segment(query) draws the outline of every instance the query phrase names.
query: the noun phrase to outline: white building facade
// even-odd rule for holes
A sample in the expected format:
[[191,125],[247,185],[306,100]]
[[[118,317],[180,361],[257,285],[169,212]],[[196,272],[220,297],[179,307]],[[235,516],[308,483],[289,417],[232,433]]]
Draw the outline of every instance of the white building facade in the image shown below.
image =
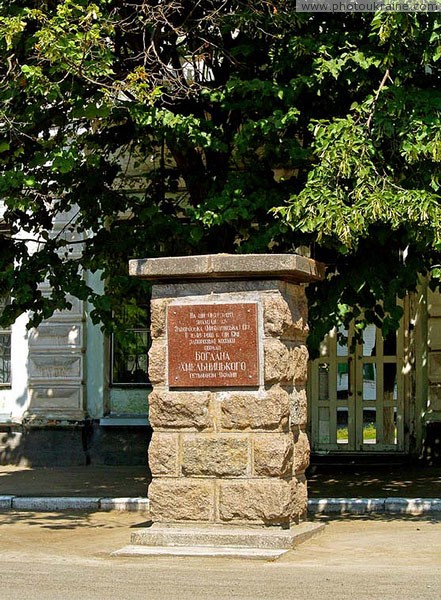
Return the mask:
[[[141,324],[135,335],[144,342],[132,356],[124,355],[89,317],[92,307],[86,302],[70,297],[71,311],[57,311],[37,328],[27,329],[28,317],[23,315],[10,327],[0,331],[0,463],[14,463],[52,465],[98,463],[109,464],[145,464],[149,434],[147,399],[150,389],[147,377],[148,322]],[[103,291],[99,274],[85,273],[86,283],[97,291]],[[54,232],[59,233],[71,219],[71,214],[65,214],[56,223]],[[132,378],[129,373],[137,367],[143,369],[145,377]],[[72,245],[73,252],[81,252],[81,244]],[[49,287],[42,286],[42,292],[50,292]]]

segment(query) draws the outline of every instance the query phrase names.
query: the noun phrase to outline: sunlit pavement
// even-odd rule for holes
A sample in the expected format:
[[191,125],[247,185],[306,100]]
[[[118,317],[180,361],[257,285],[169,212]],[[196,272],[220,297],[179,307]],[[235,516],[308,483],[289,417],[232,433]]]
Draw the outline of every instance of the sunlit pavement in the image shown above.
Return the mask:
[[117,558],[109,556],[112,551],[128,543],[131,532],[146,524],[138,514],[117,512],[81,514],[8,512],[0,515],[0,572],[2,600],[33,599],[145,599],[151,600],[176,598],[193,600],[219,598],[283,600],[294,598],[313,600],[320,598],[394,600],[437,599],[441,588],[439,561],[441,554],[441,522],[418,518],[371,517],[323,519],[327,524],[325,531],[274,562],[231,559],[171,558]]

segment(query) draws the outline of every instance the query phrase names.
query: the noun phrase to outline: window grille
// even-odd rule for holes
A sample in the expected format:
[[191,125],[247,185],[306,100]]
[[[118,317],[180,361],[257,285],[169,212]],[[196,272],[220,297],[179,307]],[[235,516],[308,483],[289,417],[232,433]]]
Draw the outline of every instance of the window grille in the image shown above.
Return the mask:
[[151,342],[150,330],[148,326],[148,311],[147,307],[141,307],[139,316],[136,323],[127,328],[123,333],[113,333],[111,340],[111,384],[115,386],[136,386],[149,385],[148,372],[148,352]]
[[[0,328],[0,387],[10,387],[11,383],[11,332],[10,328]],[[0,297],[0,313],[2,312],[7,304],[9,299],[4,297]]]

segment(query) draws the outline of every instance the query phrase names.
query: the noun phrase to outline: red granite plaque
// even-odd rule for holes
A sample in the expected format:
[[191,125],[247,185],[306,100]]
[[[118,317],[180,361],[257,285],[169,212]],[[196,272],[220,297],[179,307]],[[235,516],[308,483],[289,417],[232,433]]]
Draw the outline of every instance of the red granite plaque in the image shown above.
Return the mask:
[[226,304],[173,305],[168,307],[167,317],[168,353],[168,379],[170,387],[232,387],[257,386],[259,382],[257,319],[257,303],[230,303]]

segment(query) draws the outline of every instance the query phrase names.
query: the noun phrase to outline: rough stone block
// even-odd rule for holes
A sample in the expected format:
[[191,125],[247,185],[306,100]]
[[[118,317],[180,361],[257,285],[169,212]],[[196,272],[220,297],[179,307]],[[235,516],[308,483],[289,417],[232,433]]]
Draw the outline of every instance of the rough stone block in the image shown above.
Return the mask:
[[166,382],[166,348],[165,341],[161,339],[155,339],[152,343],[149,353],[149,379],[152,384],[161,384]]
[[254,450],[254,473],[259,476],[282,477],[292,473],[293,463],[293,442],[292,437],[289,433],[285,434],[263,433],[261,434],[255,434],[253,446]]
[[166,314],[167,306],[171,303],[171,299],[165,298],[158,299],[153,299],[151,302],[151,325],[150,327],[151,335],[153,339],[165,336],[166,332]]
[[310,446],[308,437],[306,433],[302,430],[298,430],[294,432],[294,473],[299,474],[303,473],[309,465],[310,459]]
[[290,404],[290,420],[291,426],[298,426],[302,427],[306,426],[307,420],[307,400],[306,389],[302,386],[295,386],[292,390],[289,396]]
[[250,522],[270,525],[285,524],[289,522],[292,511],[292,487],[290,482],[278,479],[264,480],[224,481],[220,482],[219,499],[219,513],[222,521],[243,523]]
[[277,383],[288,384],[295,383],[297,384],[305,382],[307,377],[308,352],[306,346],[303,344],[291,346],[285,344],[279,340],[269,338],[264,341],[264,373],[265,383]]
[[292,378],[296,386],[306,382],[307,378],[307,374],[309,355],[306,345],[298,345],[290,349],[290,357],[292,372]]
[[264,375],[265,383],[289,383],[290,363],[290,352],[288,347],[284,343],[277,339],[269,339],[264,340]]
[[247,474],[248,466],[248,441],[244,435],[235,437],[228,435],[219,436],[198,434],[200,435],[187,435],[183,437],[182,446],[182,471],[184,475],[209,476],[242,476]]
[[308,505],[307,482],[305,476],[301,475],[291,481],[292,491],[292,496],[291,517],[292,521],[297,523],[306,518]]
[[210,392],[170,392],[164,389],[155,388],[149,397],[149,419],[153,428],[168,429],[195,429],[200,430],[212,427],[212,417],[210,413]]
[[275,386],[262,393],[257,394],[249,393],[232,392],[222,398],[220,407],[221,413],[221,428],[229,430],[261,429],[264,430],[287,430],[289,424],[290,402],[288,393],[279,386]]
[[286,339],[304,339],[308,333],[307,314],[307,307],[303,291],[303,302],[297,297],[284,297],[280,294],[276,295],[272,294],[264,298],[264,330],[265,336],[269,336],[278,337]]
[[178,476],[178,459],[179,437],[179,433],[172,433],[154,432],[148,451],[148,462],[153,476],[163,475]]
[[304,285],[300,285],[286,282],[285,285],[285,294],[289,303],[293,303],[297,308],[302,318],[306,321],[308,320],[308,303],[306,295],[306,289]]
[[166,479],[153,480],[149,488],[149,495],[151,516],[154,521],[170,522],[185,521],[203,521],[207,522],[213,520],[214,516],[214,480],[182,480],[173,480],[168,478]]

